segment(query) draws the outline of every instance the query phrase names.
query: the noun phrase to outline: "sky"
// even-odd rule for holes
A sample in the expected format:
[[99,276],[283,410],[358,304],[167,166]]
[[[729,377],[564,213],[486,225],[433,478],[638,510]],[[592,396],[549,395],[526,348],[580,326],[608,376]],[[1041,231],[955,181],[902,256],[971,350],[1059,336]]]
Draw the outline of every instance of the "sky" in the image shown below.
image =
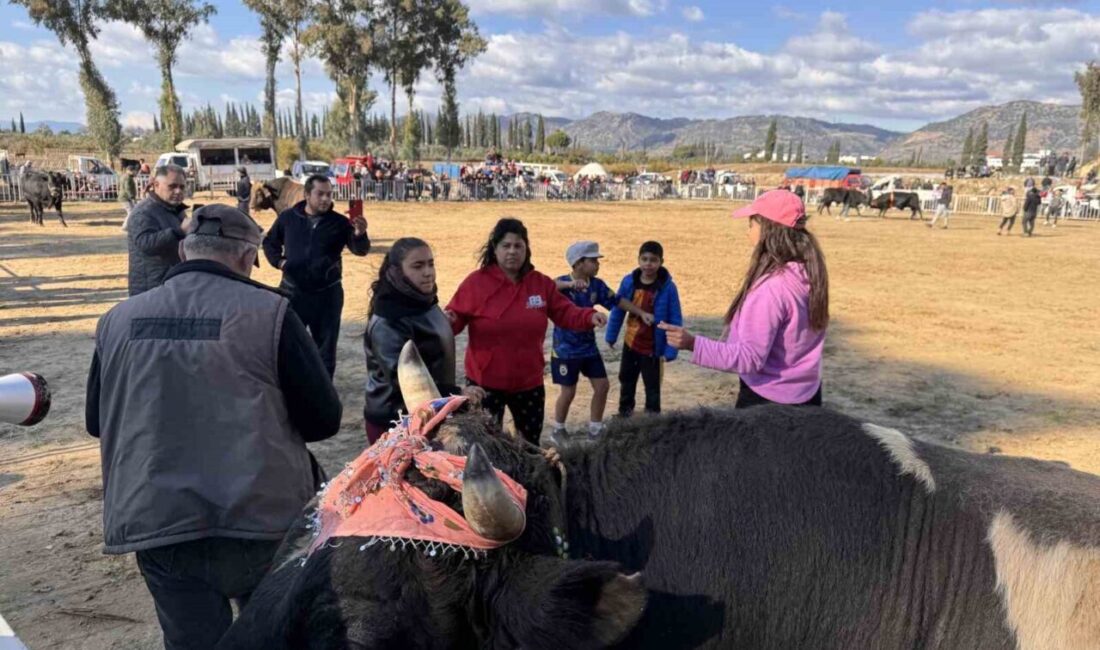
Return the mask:
[[[1100,0],[1050,2],[1042,0],[932,0],[920,6],[903,0],[843,4],[832,8],[811,0],[787,0],[780,5],[711,0],[467,0],[489,48],[458,77],[461,111],[505,114],[524,111],[576,119],[597,111],[634,112],[654,117],[723,118],[741,115],[786,114],[907,131],[986,105],[1021,99],[1077,104],[1080,100],[1072,75],[1090,60],[1100,60]],[[0,124],[22,112],[27,120],[85,121],[74,51],[61,46],[51,32],[33,25],[22,6],[0,5]],[[174,74],[185,111],[209,103],[221,108],[226,102],[262,104],[264,73],[257,19],[238,1],[214,1],[218,13],[182,45]],[[123,125],[150,127],[161,83],[151,48],[131,26],[106,22],[92,48],[97,64],[119,97]],[[303,68],[303,97],[307,111],[318,112],[336,96],[320,62],[310,58]],[[435,113],[442,92],[428,71],[418,87],[416,107]],[[280,106],[293,105],[293,71],[285,56],[277,71]],[[372,112],[388,111],[384,83],[377,77],[371,87],[381,95]]]

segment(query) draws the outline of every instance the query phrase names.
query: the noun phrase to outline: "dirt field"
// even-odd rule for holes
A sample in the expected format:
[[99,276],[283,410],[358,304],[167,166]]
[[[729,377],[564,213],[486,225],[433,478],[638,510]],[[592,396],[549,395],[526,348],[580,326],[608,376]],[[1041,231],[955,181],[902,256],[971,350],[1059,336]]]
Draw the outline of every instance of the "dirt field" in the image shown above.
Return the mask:
[[[1064,222],[1056,230],[1039,226],[1035,238],[996,237],[994,218],[954,216],[949,230],[932,230],[896,215],[888,220],[815,218],[811,224],[828,252],[833,318],[826,349],[825,401],[831,408],[973,450],[1062,460],[1082,470],[1100,473],[1100,373],[1099,224]],[[0,373],[31,369],[48,377],[54,393],[54,408],[44,423],[29,429],[0,425],[0,610],[31,648],[153,648],[160,642],[153,609],[131,556],[109,557],[101,554],[101,494],[98,447],[83,431],[83,393],[97,317],[125,296],[126,248],[117,205],[81,205],[71,208],[68,230],[47,216],[46,227],[30,227],[24,207],[0,206]],[[650,237],[664,242],[667,265],[678,283],[689,327],[716,335],[719,319],[743,273],[748,253],[743,223],[728,219],[732,204],[671,202],[640,204],[455,204],[366,206],[375,247],[366,259],[345,256],[346,305],[336,380],[345,404],[343,431],[334,439],[314,446],[329,470],[361,451],[363,360],[361,346],[369,281],[389,243],[403,235],[419,235],[434,244],[444,300],[474,266],[476,252],[497,216],[521,216],[531,229],[535,266],[548,273],[565,272],[564,249],[574,239],[596,239],[606,254],[601,275],[614,286],[633,266],[638,245]],[[681,361],[668,365],[664,393],[665,409],[733,403],[737,377],[699,370]],[[572,414],[577,426],[585,420],[588,392],[582,388]],[[266,265],[258,273],[259,281],[277,283],[277,273]],[[607,353],[613,375],[619,355]],[[618,398],[613,380],[611,404]]]

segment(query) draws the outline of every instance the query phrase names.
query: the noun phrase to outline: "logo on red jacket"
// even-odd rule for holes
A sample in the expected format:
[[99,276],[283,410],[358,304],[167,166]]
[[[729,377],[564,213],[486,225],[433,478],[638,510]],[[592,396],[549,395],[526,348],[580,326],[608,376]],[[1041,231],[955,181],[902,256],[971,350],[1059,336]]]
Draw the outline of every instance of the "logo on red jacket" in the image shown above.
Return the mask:
[[540,309],[546,307],[545,302],[542,296],[536,294],[528,297],[526,308],[530,309]]

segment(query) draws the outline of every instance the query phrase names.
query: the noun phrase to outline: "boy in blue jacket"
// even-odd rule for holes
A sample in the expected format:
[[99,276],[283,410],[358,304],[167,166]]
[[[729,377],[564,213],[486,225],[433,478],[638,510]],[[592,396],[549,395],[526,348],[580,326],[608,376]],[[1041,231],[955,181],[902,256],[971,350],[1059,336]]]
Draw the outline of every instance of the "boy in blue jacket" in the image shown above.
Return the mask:
[[645,412],[660,413],[660,390],[664,360],[675,361],[677,350],[667,345],[665,332],[655,327],[661,322],[682,326],[683,321],[678,292],[669,272],[663,266],[663,247],[658,241],[647,241],[639,248],[639,267],[623,278],[617,293],[619,299],[629,301],[642,311],[653,314],[654,322],[649,324],[617,307],[611,313],[606,334],[606,342],[613,348],[625,319],[626,325],[619,375],[620,385],[619,416],[628,418],[634,411],[637,380],[642,377],[645,390]]

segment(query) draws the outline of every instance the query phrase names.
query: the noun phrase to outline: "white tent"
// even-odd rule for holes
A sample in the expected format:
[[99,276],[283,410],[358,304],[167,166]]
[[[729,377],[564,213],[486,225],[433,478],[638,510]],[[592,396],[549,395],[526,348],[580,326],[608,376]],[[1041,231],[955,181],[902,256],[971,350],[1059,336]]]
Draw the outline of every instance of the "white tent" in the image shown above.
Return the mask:
[[573,177],[575,181],[579,181],[582,177],[602,177],[607,178],[609,175],[605,168],[601,164],[592,162],[581,168]]

